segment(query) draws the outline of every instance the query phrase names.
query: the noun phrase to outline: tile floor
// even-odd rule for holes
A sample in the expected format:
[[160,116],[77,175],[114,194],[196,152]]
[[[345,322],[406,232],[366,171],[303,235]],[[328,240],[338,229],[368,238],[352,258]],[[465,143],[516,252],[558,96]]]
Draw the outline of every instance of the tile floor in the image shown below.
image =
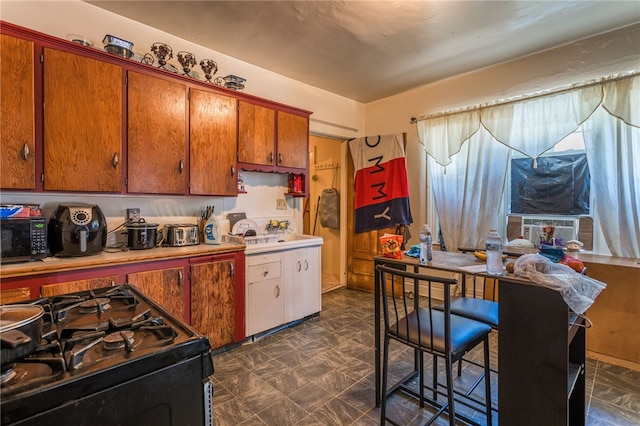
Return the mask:
[[[379,425],[379,409],[374,406],[374,314],[371,293],[341,288],[323,294],[323,309],[320,316],[219,354],[214,357],[214,417],[216,426],[237,425],[337,425]],[[640,372],[589,359],[587,365],[587,426],[625,426],[640,425]],[[415,407],[414,403],[399,393],[390,398],[388,413],[401,424],[414,425],[423,424],[428,413]],[[399,373],[394,370],[403,364],[410,365],[410,352],[396,347],[391,347],[391,358],[396,360],[390,374]],[[448,425],[446,416],[441,416],[435,424]],[[492,336],[492,348],[497,347],[497,337],[495,332]]]

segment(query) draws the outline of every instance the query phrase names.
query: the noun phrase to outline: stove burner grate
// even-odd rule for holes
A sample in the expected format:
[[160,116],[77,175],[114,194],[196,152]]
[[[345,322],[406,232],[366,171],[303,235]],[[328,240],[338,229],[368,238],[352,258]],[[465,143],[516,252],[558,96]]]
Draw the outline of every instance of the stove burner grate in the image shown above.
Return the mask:
[[123,330],[123,331],[112,333],[104,337],[103,342],[103,349],[110,351],[120,349],[127,346],[127,352],[132,351],[132,346],[134,342],[134,332],[129,330]]
[[96,299],[91,299],[84,301],[79,304],[80,310],[83,313],[101,313],[108,309],[112,308],[109,303],[111,300],[108,298],[94,298]]

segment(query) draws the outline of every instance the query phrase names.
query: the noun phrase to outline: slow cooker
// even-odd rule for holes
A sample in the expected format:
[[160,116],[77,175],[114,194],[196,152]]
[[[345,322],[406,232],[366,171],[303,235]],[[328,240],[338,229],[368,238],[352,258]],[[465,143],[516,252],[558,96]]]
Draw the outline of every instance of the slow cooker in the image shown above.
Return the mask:
[[129,249],[137,250],[154,248],[156,244],[157,232],[158,224],[147,223],[142,219],[137,222],[130,222],[126,224],[127,232],[127,245]]

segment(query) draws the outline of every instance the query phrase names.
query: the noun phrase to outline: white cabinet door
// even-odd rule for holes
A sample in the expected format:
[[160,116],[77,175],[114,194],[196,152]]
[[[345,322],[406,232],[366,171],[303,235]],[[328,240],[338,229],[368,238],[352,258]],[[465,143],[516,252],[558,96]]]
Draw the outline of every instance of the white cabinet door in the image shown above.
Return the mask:
[[320,264],[321,260],[320,253],[320,246],[314,246],[285,251],[283,255],[284,303],[284,319],[285,323],[303,318],[318,312],[321,310],[321,287]]
[[284,324],[283,315],[284,291],[282,280],[282,257],[281,252],[246,256],[246,335],[250,336]]
[[260,281],[248,284],[247,305],[247,313],[246,334],[250,336],[265,331],[283,324],[283,292],[281,280],[279,278]]

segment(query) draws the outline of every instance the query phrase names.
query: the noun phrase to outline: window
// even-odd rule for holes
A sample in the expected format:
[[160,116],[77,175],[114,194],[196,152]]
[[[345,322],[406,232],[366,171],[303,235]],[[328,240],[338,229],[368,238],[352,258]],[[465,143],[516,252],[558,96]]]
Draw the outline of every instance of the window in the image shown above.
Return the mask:
[[559,215],[590,215],[590,174],[581,131],[578,130],[565,138],[535,161],[514,151],[510,163],[510,209],[506,209],[512,214]]

